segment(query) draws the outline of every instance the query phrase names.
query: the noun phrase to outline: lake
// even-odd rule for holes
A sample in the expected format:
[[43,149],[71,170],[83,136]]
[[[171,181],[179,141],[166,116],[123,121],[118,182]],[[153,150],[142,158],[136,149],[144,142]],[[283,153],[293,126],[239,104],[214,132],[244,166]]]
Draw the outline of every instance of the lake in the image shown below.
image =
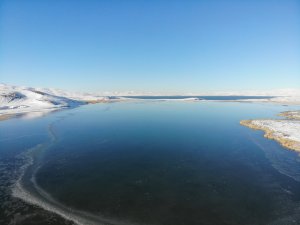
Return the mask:
[[244,119],[265,118],[276,118],[276,114],[283,111],[298,109],[300,107],[265,104],[226,102],[182,102],[138,101],[88,105],[73,109],[56,112],[43,117],[17,118],[0,122],[0,224],[71,224],[75,222],[81,224],[198,225],[224,225],[297,224],[300,220],[300,163],[298,154],[285,149],[275,142],[264,138],[262,131],[254,131],[240,125],[239,121]]
[[234,96],[236,95],[228,96],[200,96],[196,95],[188,96],[184,96],[178,95],[180,96],[122,96],[122,97],[134,99],[153,100],[160,100],[165,99],[174,100],[178,100],[190,98],[193,98],[205,100],[210,100],[223,101],[221,100],[229,101],[240,100],[244,100],[249,99],[247,100],[264,99],[270,99],[274,97],[268,96]]

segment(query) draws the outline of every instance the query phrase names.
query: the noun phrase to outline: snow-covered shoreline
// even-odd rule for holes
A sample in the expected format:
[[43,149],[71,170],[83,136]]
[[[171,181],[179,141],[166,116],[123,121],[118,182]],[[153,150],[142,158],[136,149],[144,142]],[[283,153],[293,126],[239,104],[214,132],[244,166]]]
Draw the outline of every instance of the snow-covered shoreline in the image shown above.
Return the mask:
[[281,145],[291,150],[300,151],[300,111],[287,111],[289,112],[284,112],[278,115],[288,118],[280,120],[274,119],[265,119],[247,120],[243,120],[239,123],[250,128],[258,130],[262,130],[265,132],[264,137],[278,141]]
[[[126,92],[122,97],[121,93],[117,93],[113,96],[106,96],[102,94],[81,93],[75,92],[70,92],[57,89],[24,87],[4,84],[0,84],[0,120],[4,120],[16,116],[23,116],[34,117],[58,110],[69,108],[72,108],[87,104],[112,102],[119,101],[147,101],[144,99],[134,98],[133,94],[130,98],[126,97]],[[255,99],[225,100],[206,100],[196,97],[187,96],[181,95],[185,98],[180,98],[176,99],[172,96],[161,99],[148,99],[152,101],[183,101],[188,102],[211,101],[233,102],[266,103],[293,105],[300,105],[300,96],[298,91],[292,90],[285,91],[281,90],[278,94],[278,97],[270,97]],[[240,92],[240,96],[244,96],[248,93],[254,96],[259,96],[266,93],[251,93],[245,92],[244,94]],[[232,95],[219,95],[222,96],[234,96]],[[287,95],[283,95],[285,92]]]
[[32,88],[15,86],[0,84],[0,120],[7,119],[15,116],[29,114],[36,114],[42,115],[54,111],[66,108],[72,108],[77,107],[84,104],[104,102],[110,101],[109,97],[88,94],[86,93],[75,93],[52,89]]

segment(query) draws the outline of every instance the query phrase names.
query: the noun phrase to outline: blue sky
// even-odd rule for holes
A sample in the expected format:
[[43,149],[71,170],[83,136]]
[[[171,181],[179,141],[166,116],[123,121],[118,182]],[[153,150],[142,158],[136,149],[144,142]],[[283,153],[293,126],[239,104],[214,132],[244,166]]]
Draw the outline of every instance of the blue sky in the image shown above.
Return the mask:
[[0,82],[18,85],[45,87],[55,87],[73,90],[96,91],[123,91],[127,90],[144,91],[190,92],[220,90],[230,90],[292,88],[300,88],[300,1],[286,0],[212,1],[176,1],[135,1],[97,0],[76,1],[30,0],[22,1],[9,0],[0,2]]

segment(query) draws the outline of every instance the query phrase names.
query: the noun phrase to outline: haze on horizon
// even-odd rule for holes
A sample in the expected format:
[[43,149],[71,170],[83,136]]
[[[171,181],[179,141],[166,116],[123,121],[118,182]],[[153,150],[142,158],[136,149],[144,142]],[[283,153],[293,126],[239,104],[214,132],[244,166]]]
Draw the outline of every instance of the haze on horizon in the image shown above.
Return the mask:
[[0,82],[17,85],[41,87],[54,87],[71,90],[92,91],[140,91],[184,93],[188,92],[258,90],[265,90],[287,88],[300,88],[300,2],[296,0],[239,1],[235,0],[225,1],[150,1],[55,1],[34,1],[3,0],[0,5]]

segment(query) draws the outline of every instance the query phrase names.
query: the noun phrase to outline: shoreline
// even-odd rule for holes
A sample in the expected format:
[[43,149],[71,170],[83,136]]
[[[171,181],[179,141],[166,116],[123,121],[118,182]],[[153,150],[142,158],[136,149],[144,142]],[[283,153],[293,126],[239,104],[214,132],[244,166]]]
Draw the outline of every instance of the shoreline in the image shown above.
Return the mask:
[[[29,110],[19,111],[13,112],[13,109],[9,112],[5,113],[0,111],[0,122],[6,120],[21,117],[32,114],[38,114],[45,115],[53,112],[62,110],[67,109],[71,109],[83,106],[83,105],[96,104],[105,104],[119,102],[145,101],[151,101],[165,102],[169,101],[174,102],[174,101],[185,102],[191,102],[195,103],[200,102],[220,102],[251,103],[272,104],[287,105],[285,106],[292,105],[300,105],[300,102],[296,102],[272,101],[261,101],[266,99],[257,100],[259,99],[234,100],[218,100],[196,99],[192,98],[176,99],[146,99],[130,98],[126,98],[122,97],[117,99],[108,99],[88,100],[83,101],[82,103],[75,106],[67,106],[48,108],[35,109]],[[283,116],[289,119],[300,119],[300,114],[295,115],[290,111],[279,114],[279,116]],[[258,129],[260,128],[255,128]]]
[[280,145],[288,149],[293,151],[300,152],[300,111],[287,111],[279,114],[279,116],[285,117],[285,119],[264,119],[242,120],[241,119],[240,124],[254,130],[260,130],[265,132],[264,135],[265,138],[277,141]]
[[2,114],[4,115],[0,115],[0,121],[6,120],[17,117],[17,114]]
[[[53,213],[58,215],[67,220],[72,221],[76,224],[82,225],[107,224],[126,224],[125,222],[117,221],[112,220],[104,218],[101,215],[93,214],[71,208],[58,201],[40,187],[37,183],[35,178],[37,170],[33,169],[37,164],[35,156],[47,150],[47,148],[56,142],[55,130],[53,131],[54,124],[59,122],[60,120],[65,118],[61,118],[52,122],[48,127],[48,132],[49,140],[44,143],[38,145],[32,149],[27,151],[24,155],[25,159],[25,164],[21,169],[22,171],[17,181],[13,187],[12,191],[12,195],[16,198],[20,199],[29,204],[37,206],[45,210]],[[263,130],[261,126],[256,125],[251,122],[255,120],[244,120],[240,122],[240,123],[253,129]],[[300,114],[294,113],[294,111],[288,111],[280,114],[288,118],[291,117],[291,121],[296,121],[300,122],[299,120],[295,120]],[[279,141],[275,139],[275,138],[271,136],[276,134],[271,129],[265,128],[265,137]],[[286,145],[281,144],[285,147],[296,145],[294,143],[290,143],[285,141]],[[276,120],[279,121],[287,121],[285,120]],[[72,109],[70,108],[62,108],[65,109]]]

